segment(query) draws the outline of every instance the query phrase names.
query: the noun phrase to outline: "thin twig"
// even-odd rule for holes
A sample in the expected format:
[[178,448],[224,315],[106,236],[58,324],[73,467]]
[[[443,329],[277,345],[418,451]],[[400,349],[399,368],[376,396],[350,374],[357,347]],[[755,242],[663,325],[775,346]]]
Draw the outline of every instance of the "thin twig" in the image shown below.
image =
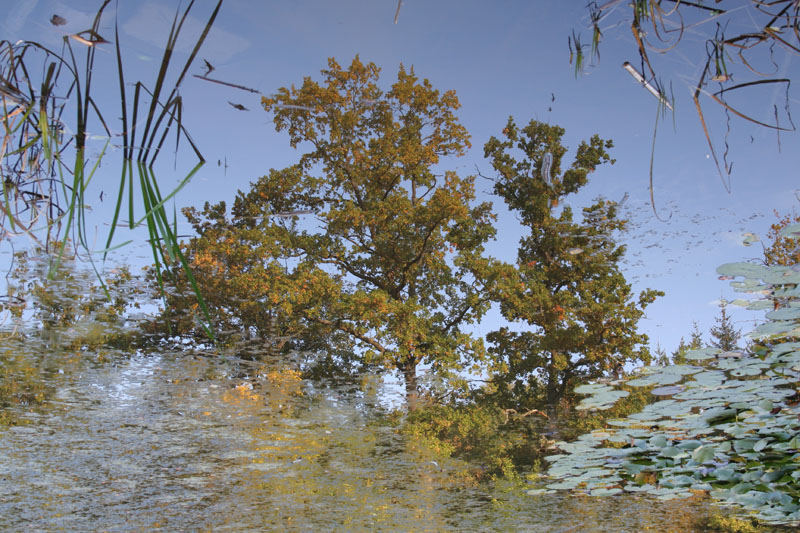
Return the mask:
[[233,83],[211,78],[203,75],[196,75],[192,75],[199,79],[223,85],[257,94],[262,94],[261,92],[255,89],[251,88],[241,85]]
[[396,25],[398,22],[399,15],[401,6],[402,6],[403,2],[403,0],[398,0],[398,2],[394,18],[394,24]]

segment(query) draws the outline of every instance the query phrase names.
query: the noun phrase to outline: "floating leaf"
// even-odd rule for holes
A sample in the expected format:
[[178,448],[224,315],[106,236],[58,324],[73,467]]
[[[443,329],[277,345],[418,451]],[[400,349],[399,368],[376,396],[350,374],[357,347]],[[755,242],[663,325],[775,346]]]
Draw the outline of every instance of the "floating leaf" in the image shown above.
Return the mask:
[[684,375],[689,375],[697,373],[703,370],[703,368],[699,366],[681,364],[664,367],[661,371],[664,373]]
[[697,440],[687,440],[679,443],[678,446],[679,448],[687,450],[695,450],[703,444]]
[[755,445],[758,441],[754,439],[741,439],[734,441],[733,446],[736,452],[740,453],[754,449]]
[[779,309],[768,312],[764,317],[771,320],[796,320],[800,319],[800,307],[787,307]]
[[664,448],[668,444],[668,440],[662,433],[651,438],[649,442],[650,445],[657,448]]
[[[652,386],[653,396],[671,396],[657,401],[624,419],[609,421],[607,431],[582,436],[569,452],[572,457],[569,461],[558,460],[551,466],[566,479],[584,479],[582,488],[596,495],[600,489],[619,488],[628,492],[643,492],[662,499],[681,498],[701,489],[723,504],[740,506],[762,521],[772,524],[800,525],[800,497],[796,489],[800,476],[800,403],[796,398],[796,385],[800,379],[800,342],[788,341],[762,347],[757,355],[741,350],[726,352],[713,348],[689,351],[689,360],[703,361],[702,365],[673,365],[669,367],[644,367],[625,383],[629,385]],[[800,335],[800,306],[793,295],[778,296],[784,288],[767,286],[756,279],[793,279],[795,271],[736,263],[721,267],[724,275],[751,275],[740,284],[750,290],[763,291],[768,298],[752,302],[747,306],[768,308],[767,321],[754,332],[780,338]],[[611,394],[610,385],[587,390],[597,394],[590,399],[595,405],[603,402],[602,396]],[[604,470],[587,477],[586,468],[596,468],[597,460],[603,460]],[[779,297],[787,304],[774,311],[772,299]],[[603,448],[609,443],[627,444],[626,448]],[[610,486],[615,470],[623,480]]]
[[704,360],[711,359],[723,351],[716,348],[703,348],[699,349],[690,350],[685,354],[685,358],[691,360]]
[[105,44],[110,43],[95,31],[91,29],[78,33],[70,35],[70,37],[83,44],[90,47],[94,46],[98,44]]
[[762,438],[753,445],[752,450],[756,452],[759,452],[765,449],[769,443],[771,439],[767,438]]
[[692,454],[692,458],[696,463],[702,464],[713,460],[715,454],[715,450],[713,446],[709,445],[699,446],[700,447],[695,448]]
[[726,376],[723,372],[712,370],[709,370],[696,374],[692,377],[695,382],[705,387],[714,387],[718,386],[725,381]]
[[800,223],[791,224],[786,226],[781,229],[778,235],[782,238],[800,238]]
[[656,373],[629,381],[627,385],[639,387],[654,385],[670,385],[678,382],[682,380],[683,376],[679,374],[663,373]]
[[730,466],[726,466],[718,469],[713,472],[714,477],[721,481],[727,481],[733,479],[736,474],[734,468]]
[[717,273],[721,275],[740,276],[753,279],[762,279],[768,268],[758,264],[742,262],[723,264],[717,268]]
[[617,494],[621,493],[623,489],[616,487],[610,488],[597,488],[590,491],[591,495],[596,496],[605,496]]
[[651,394],[657,396],[670,396],[676,394],[685,390],[685,386],[681,385],[670,385],[666,386],[658,387],[650,391]]
[[774,303],[769,300],[755,300],[750,303],[747,307],[748,310],[758,310],[771,309],[774,307]]
[[608,385],[602,384],[585,384],[579,386],[574,389],[574,392],[580,394],[593,394],[606,391],[615,390]]
[[669,446],[671,447],[666,447],[661,450],[660,454],[663,456],[673,458],[686,454],[686,451],[680,448]]
[[775,337],[800,336],[800,328],[795,321],[771,321],[761,325],[747,335],[755,339],[761,339],[771,337]]

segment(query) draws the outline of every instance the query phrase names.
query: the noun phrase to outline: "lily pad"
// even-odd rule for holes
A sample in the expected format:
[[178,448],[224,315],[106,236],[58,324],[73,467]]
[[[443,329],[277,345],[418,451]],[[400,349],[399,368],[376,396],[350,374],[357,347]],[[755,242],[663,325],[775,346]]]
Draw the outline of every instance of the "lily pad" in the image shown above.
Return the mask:
[[666,385],[668,386],[657,387],[650,391],[650,393],[656,396],[670,396],[678,393],[683,391],[686,387],[683,385]]
[[[800,374],[800,300],[792,301],[780,309],[773,310],[773,298],[800,298],[800,292],[788,297],[787,284],[774,287],[761,283],[767,279],[790,280],[800,269],[768,268],[761,265],[731,264],[720,268],[723,275],[745,276],[742,287],[763,292],[766,298],[747,305],[769,309],[765,322],[750,335],[771,338],[796,338],[773,346],[766,342],[757,356],[743,349],[731,352],[710,348],[690,351],[687,359],[699,363],[664,367],[645,367],[623,382],[633,385],[652,387],[653,396],[663,397],[624,419],[610,421],[607,432],[584,436],[565,449],[572,459],[553,461],[552,467],[564,480],[579,479],[581,490],[594,494],[612,489],[646,493],[661,499],[685,497],[698,490],[707,491],[711,498],[724,505],[735,505],[770,524],[800,525],[800,495],[797,491],[800,476],[800,407],[788,398],[795,396]],[[593,397],[585,399],[598,405],[610,391],[604,387],[591,389]],[[610,442],[627,445],[623,448],[600,448]],[[586,468],[596,470],[587,475]]]
[[800,238],[800,223],[794,223],[796,224],[791,224],[784,227],[779,231],[779,236],[785,238],[793,238],[795,239]]
[[742,276],[746,278],[758,279],[762,279],[766,270],[764,266],[752,263],[744,262],[738,262],[734,263],[729,263],[719,266],[716,270],[719,275],[732,276]]
[[716,348],[703,348],[701,349],[690,350],[685,354],[685,358],[689,360],[705,360],[714,358],[717,355],[723,351]]

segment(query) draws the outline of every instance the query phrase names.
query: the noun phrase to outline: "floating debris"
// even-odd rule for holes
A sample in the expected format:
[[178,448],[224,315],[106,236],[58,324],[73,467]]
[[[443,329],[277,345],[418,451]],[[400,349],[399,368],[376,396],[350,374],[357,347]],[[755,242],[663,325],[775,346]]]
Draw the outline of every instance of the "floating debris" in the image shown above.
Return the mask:
[[633,77],[671,111],[673,110],[672,106],[663,94],[649,83],[629,62],[625,61],[623,64],[623,68],[629,72]]
[[299,105],[289,104],[281,104],[275,106],[279,108],[290,109],[310,111],[315,111],[315,108],[310,106]]
[[394,18],[394,24],[396,25],[398,22],[399,15],[401,6],[402,6],[403,2],[403,0],[398,0],[398,2]]
[[257,94],[262,94],[259,90],[251,88],[241,85],[216,79],[208,78],[207,76],[203,76],[195,74],[194,77],[200,79],[211,82],[235,88]]
[[550,152],[546,152],[543,157],[541,174],[543,179],[545,183],[549,186],[551,185],[551,175],[552,159],[552,155]]
[[109,42],[92,29],[70,35],[74,39],[79,42],[87,46],[93,46],[97,44],[105,44],[109,43]]
[[578,247],[574,247],[576,248],[569,248],[571,249],[567,250],[567,253],[574,256],[575,255],[577,255],[583,252],[583,249]]
[[760,241],[759,237],[755,234],[750,232],[747,232],[742,235],[744,239],[742,243],[745,246],[750,246],[754,243]]

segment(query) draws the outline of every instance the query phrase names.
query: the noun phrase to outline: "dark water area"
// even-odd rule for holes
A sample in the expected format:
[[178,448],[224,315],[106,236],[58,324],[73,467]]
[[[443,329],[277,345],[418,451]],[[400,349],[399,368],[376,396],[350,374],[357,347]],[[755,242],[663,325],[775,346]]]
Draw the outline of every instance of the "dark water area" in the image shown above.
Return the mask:
[[168,352],[148,354],[52,354],[47,358],[19,344],[4,354],[5,379],[25,380],[45,398],[40,402],[5,402],[6,425],[0,431],[0,530],[293,530],[514,531],[691,531],[710,508],[701,501],[663,501],[632,495],[598,498],[564,493],[528,496],[525,486],[475,482],[469,473],[476,466],[429,456],[399,434],[397,418],[381,406],[379,387],[373,383],[338,385],[323,381],[309,382],[285,367],[269,368],[220,355]]

